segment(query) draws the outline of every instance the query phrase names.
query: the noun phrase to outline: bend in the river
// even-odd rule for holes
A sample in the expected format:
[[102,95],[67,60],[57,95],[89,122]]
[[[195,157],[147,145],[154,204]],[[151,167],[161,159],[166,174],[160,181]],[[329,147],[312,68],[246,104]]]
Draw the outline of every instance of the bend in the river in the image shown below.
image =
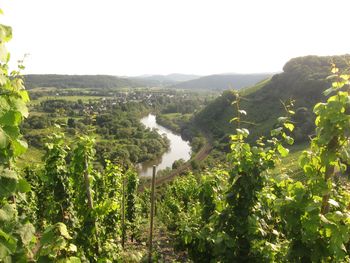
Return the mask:
[[140,166],[139,173],[140,176],[152,176],[152,169],[153,165],[157,165],[157,171],[170,167],[171,168],[174,161],[181,159],[188,161],[191,157],[191,148],[188,141],[183,140],[180,135],[176,134],[170,130],[156,123],[156,115],[150,114],[141,119],[141,123],[143,123],[146,127],[151,129],[155,128],[160,135],[165,134],[170,141],[170,145],[169,150],[160,157],[155,160],[142,163]]

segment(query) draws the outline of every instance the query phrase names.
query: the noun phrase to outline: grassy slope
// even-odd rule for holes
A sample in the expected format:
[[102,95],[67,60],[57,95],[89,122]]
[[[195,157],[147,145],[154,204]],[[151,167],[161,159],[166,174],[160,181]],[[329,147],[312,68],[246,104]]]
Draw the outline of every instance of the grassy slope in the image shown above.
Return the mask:
[[[312,108],[317,102],[326,100],[322,93],[330,84],[324,79],[330,74],[330,61],[333,61],[341,68],[345,67],[344,56],[326,57],[307,56],[293,59],[288,62],[284,67],[284,72],[275,75],[270,79],[261,82],[250,88],[241,91],[245,98],[241,103],[240,107],[247,112],[247,116],[245,120],[254,123],[245,125],[250,131],[253,139],[263,135],[267,135],[275,123],[277,118],[285,115],[284,109],[280,101],[295,100],[295,121],[296,128],[294,136],[298,142],[307,140],[307,135],[313,131],[313,117]],[[231,103],[235,100],[235,96],[229,91],[225,91],[222,95],[205,108],[195,116],[195,124],[201,128],[212,134],[218,139],[233,133],[235,126],[229,121],[236,116],[235,110]],[[347,60],[350,56],[346,56]]]
[[211,75],[188,81],[182,82],[172,86],[174,88],[186,89],[197,90],[222,90],[229,89],[230,87],[235,89],[239,89],[250,86],[272,75],[271,74],[267,74],[261,73],[263,74],[235,74]]

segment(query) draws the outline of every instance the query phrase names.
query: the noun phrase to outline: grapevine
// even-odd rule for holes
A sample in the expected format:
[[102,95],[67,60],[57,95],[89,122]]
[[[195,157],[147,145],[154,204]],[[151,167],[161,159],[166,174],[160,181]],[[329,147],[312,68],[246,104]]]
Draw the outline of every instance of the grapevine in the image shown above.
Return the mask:
[[23,140],[19,127],[21,123],[28,115],[28,109],[26,105],[30,98],[24,88],[23,81],[20,75],[20,71],[25,67],[20,63],[17,71],[9,72],[8,64],[10,56],[6,49],[6,44],[12,37],[12,31],[10,27],[4,25],[0,25],[0,216],[0,261],[14,261],[33,256],[31,252],[31,244],[33,243],[35,230],[33,225],[25,220],[19,217],[17,209],[17,198],[20,193],[24,193],[30,191],[30,186],[21,176],[16,167],[16,158],[25,152],[27,148],[27,143]]

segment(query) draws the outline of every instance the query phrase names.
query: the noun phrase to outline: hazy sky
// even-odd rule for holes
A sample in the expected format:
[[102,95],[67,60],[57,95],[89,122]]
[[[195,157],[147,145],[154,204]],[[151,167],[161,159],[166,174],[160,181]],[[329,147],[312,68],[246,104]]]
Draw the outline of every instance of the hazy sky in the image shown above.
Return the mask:
[[5,0],[0,3],[5,15],[0,18],[0,22],[13,26],[14,38],[8,46],[14,60],[21,58],[26,53],[31,54],[26,63],[26,73],[106,74],[123,75],[183,73],[206,74],[233,72],[243,73],[254,72],[270,72],[281,71],[284,64],[293,57],[311,54],[320,55],[332,55],[350,53],[350,37],[349,30],[350,0],[274,0],[128,0]]

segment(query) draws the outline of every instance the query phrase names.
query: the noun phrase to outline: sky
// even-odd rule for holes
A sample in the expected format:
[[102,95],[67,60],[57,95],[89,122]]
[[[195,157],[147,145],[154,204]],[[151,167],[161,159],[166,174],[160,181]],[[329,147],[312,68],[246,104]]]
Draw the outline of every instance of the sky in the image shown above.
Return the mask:
[[336,55],[350,53],[350,37],[349,30],[350,0],[175,0],[5,0],[0,3],[5,14],[0,17],[0,23],[13,26],[13,38],[8,45],[13,63],[27,54],[25,74],[47,74],[104,74],[124,76],[130,76],[146,74],[159,74],[180,73],[206,75],[224,73],[242,73],[275,72],[281,71],[285,62],[294,57],[308,55]]

